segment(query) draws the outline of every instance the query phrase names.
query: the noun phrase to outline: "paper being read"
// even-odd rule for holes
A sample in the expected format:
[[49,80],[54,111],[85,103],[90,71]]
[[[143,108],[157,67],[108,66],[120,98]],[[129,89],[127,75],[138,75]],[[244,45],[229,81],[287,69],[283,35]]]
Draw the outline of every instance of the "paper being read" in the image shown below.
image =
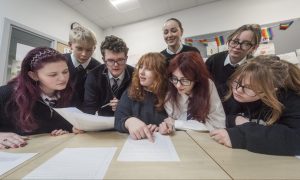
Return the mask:
[[64,149],[53,157],[37,168],[24,177],[23,179],[103,179],[111,161],[117,148],[115,147],[108,147],[106,148],[66,148]]
[[134,140],[129,136],[124,145],[118,157],[118,161],[180,161],[180,160],[173,144],[169,136],[162,135],[158,133],[154,133],[154,143],[151,142],[147,139],[138,140]]
[[102,130],[113,129],[114,127],[114,117],[109,117],[93,115],[85,113],[74,107],[70,107],[68,108],[54,108],[54,110],[58,113],[65,119],[72,124],[75,128],[86,131],[97,131]]
[[0,175],[1,175],[10,170],[14,168],[27,160],[31,158],[38,153],[16,153],[0,152]]

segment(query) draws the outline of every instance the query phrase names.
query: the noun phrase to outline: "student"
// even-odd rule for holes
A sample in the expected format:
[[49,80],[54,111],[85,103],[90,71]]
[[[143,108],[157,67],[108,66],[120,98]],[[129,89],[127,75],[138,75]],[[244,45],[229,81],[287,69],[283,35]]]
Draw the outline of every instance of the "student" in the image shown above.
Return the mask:
[[[229,36],[227,40],[228,50],[223,52],[218,53],[211,56],[207,59],[206,64],[208,69],[211,74],[213,81],[214,81],[221,99],[223,99],[226,94],[228,90],[227,83],[228,78],[232,75],[238,65],[244,63],[247,58],[251,57],[252,54],[259,45],[261,38],[261,30],[259,25],[255,24],[247,24],[242,26],[237,29],[231,34]],[[228,107],[224,102],[224,108],[226,115],[231,111],[231,107]]]
[[153,141],[152,133],[158,130],[158,126],[167,116],[163,106],[167,88],[166,68],[167,64],[165,60],[164,56],[159,53],[147,53],[140,58],[137,64],[136,69],[133,76],[132,83],[127,91],[124,92],[118,105],[115,115],[115,129],[121,132],[129,132],[133,139],[138,139],[147,138],[151,141]]
[[72,53],[65,54],[68,60],[68,65],[70,73],[70,80],[74,91],[74,95],[72,100],[76,105],[77,108],[82,109],[82,105],[84,98],[84,86],[88,72],[90,71],[101,63],[92,57],[92,56],[96,47],[97,42],[94,33],[89,30],[81,26],[71,29],[69,36],[69,45]]
[[234,99],[240,103],[240,110],[234,115],[228,117],[229,128],[212,131],[211,137],[221,144],[233,148],[246,149],[253,152],[277,155],[300,155],[300,92],[300,70],[293,64],[280,60],[272,60],[264,56],[258,56],[249,62],[239,67],[233,75],[230,81],[231,86],[229,90],[230,95],[234,97]]
[[110,36],[106,36],[104,41],[101,44],[101,53],[103,57],[103,61],[106,63],[99,66],[89,73],[86,81],[85,88],[85,95],[84,100],[83,111],[87,113],[92,114],[98,113],[98,115],[105,116],[114,116],[114,112],[123,92],[127,89],[131,81],[132,75],[134,68],[131,66],[126,64],[127,60],[128,48],[125,42],[120,38],[112,35]]
[[52,109],[54,107],[63,107],[69,104],[71,97],[71,88],[68,82],[69,78],[69,73],[66,58],[60,53],[53,49],[45,47],[40,47],[32,50],[27,54],[22,63],[20,74],[12,80],[6,85],[0,87],[0,149],[7,148],[15,148],[25,146],[27,138],[21,135],[27,135],[43,133],[50,133],[55,136],[65,134],[72,130],[72,125],[67,122]]
[[163,27],[163,33],[164,39],[167,45],[167,48],[161,52],[166,58],[168,62],[169,63],[172,58],[176,56],[174,55],[181,53],[181,52],[192,51],[198,52],[200,54],[199,50],[197,48],[189,46],[182,44],[181,40],[183,33],[183,29],[182,24],[178,19],[174,18],[169,18],[165,23]]
[[162,134],[164,134],[172,132],[173,126],[180,129],[180,124],[182,124],[188,120],[196,120],[204,124],[210,130],[221,128],[225,128],[225,115],[222,104],[213,81],[209,79],[209,73],[206,69],[204,62],[200,54],[195,52],[184,52],[174,57],[168,68],[168,75],[170,83],[165,105],[165,109],[169,116],[169,118],[165,120],[165,123],[160,124],[160,130]]

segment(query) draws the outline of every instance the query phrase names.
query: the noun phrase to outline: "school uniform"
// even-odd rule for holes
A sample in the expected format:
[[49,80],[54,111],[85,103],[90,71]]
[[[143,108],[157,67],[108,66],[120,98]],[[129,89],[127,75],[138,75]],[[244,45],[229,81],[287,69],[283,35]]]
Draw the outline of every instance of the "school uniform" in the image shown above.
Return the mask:
[[200,52],[197,48],[190,46],[186,46],[188,45],[181,44],[181,45],[177,51],[176,53],[175,51],[175,53],[170,50],[167,48],[159,53],[163,54],[166,58],[168,64],[169,64],[171,59],[175,57],[176,55],[181,53],[184,52],[192,51],[197,52],[200,54]]
[[[231,64],[229,54],[228,56],[228,51],[222,51],[224,52],[217,53],[209,57],[205,63],[206,63],[207,68],[210,73],[215,84],[219,95],[222,100],[223,100],[226,95],[228,91],[228,87],[227,82],[230,77],[235,71],[237,67],[245,62],[246,58],[245,58],[238,63],[236,64]],[[236,106],[235,108],[231,105],[236,103],[233,102],[235,101],[232,97],[231,99],[225,102],[223,102],[223,106],[226,114],[230,114],[235,111]],[[230,106],[229,104],[228,106],[228,101],[232,101]]]
[[33,116],[36,121],[38,127],[30,132],[26,132],[18,127],[16,125],[17,121],[15,119],[12,115],[16,113],[14,107],[7,107],[7,104],[13,93],[13,86],[11,85],[0,86],[0,132],[11,132],[16,133],[20,135],[28,135],[46,133],[50,133],[56,129],[62,129],[67,131],[72,132],[72,125],[53,110],[53,109],[41,96],[35,103],[32,112]]
[[75,104],[77,108],[82,109],[82,105],[84,98],[84,86],[86,79],[87,75],[90,71],[102,63],[93,58],[90,58],[86,63],[80,64],[75,58],[73,54],[69,53],[67,54],[63,54],[67,57],[68,61],[68,65],[70,76],[70,80],[73,91],[72,104]]
[[139,119],[148,125],[149,124],[154,124],[158,126],[159,126],[160,123],[164,121],[164,119],[168,117],[167,114],[164,109],[159,111],[155,107],[156,96],[152,93],[147,91],[145,93],[145,99],[142,101],[138,101],[131,99],[128,95],[128,91],[126,90],[123,94],[118,104],[117,109],[115,115],[115,122],[114,126],[117,131],[125,133],[128,133],[128,129],[125,127],[125,123],[127,119],[131,117],[135,117]]
[[100,107],[108,103],[115,97],[118,99],[120,99],[123,92],[127,89],[131,82],[132,76],[134,69],[131,65],[126,65],[124,72],[122,73],[117,82],[118,84],[117,88],[113,91],[112,87],[113,85],[112,81],[113,81],[112,75],[109,72],[105,64],[103,64],[90,71],[86,80],[85,87],[85,91],[83,107],[83,111],[90,114],[94,114],[98,111],[98,115],[105,116],[114,116],[114,112],[111,106],[107,106],[102,108]]
[[[240,105],[239,114],[231,115],[227,117],[227,120],[230,128],[226,129],[229,135],[232,144],[232,148],[246,149],[253,152],[276,155],[300,155],[300,96],[294,92],[290,90],[279,90],[278,96],[278,100],[284,105],[283,111],[280,117],[274,124],[270,125],[266,125],[265,121],[270,114],[272,110],[259,100],[255,102],[247,103],[241,103]],[[237,115],[240,115],[250,119],[251,122],[246,123],[235,127],[235,119]]]
[[[225,128],[225,115],[222,104],[215,86],[213,82],[209,79],[210,87],[209,85],[210,95],[210,104],[209,113],[204,123],[208,130],[218,129],[223,128]],[[195,120],[191,118],[189,118],[189,114],[188,109],[189,100],[193,98],[188,96],[188,95],[183,94],[185,95],[178,94],[177,98],[178,102],[177,107],[176,109],[173,108],[177,106],[173,106],[172,102],[168,101],[165,104],[165,109],[169,117],[175,119],[175,128],[177,129],[181,129],[180,125],[184,123],[185,121],[190,120]]]

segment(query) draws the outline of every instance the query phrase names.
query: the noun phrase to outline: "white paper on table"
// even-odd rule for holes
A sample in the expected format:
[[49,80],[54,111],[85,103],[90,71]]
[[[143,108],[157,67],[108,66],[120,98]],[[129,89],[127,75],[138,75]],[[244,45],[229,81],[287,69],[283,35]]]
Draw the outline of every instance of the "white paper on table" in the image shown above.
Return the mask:
[[291,53],[287,53],[278,55],[276,56],[280,57],[280,60],[284,60],[293,64],[297,64],[300,63],[297,57],[295,52],[289,52]]
[[103,179],[106,172],[112,159],[117,148],[115,147],[109,147],[105,148],[66,148],[37,168],[24,177],[23,179]]
[[300,156],[296,156],[296,158],[300,159]]
[[16,153],[0,152],[0,175],[1,175],[14,168],[27,160],[31,158],[38,153]]
[[75,107],[70,107],[68,108],[54,108],[54,110],[58,113],[65,119],[69,122],[76,128],[80,130],[89,131],[94,131],[112,129],[114,128],[114,117],[109,117],[94,115],[84,113]]
[[138,140],[134,140],[129,136],[124,145],[119,155],[117,160],[120,161],[174,161],[180,161],[180,160],[173,144],[169,136],[158,134],[160,133],[154,133],[154,143],[151,142],[147,139]]
[[175,127],[176,129],[185,130],[203,131],[209,131],[205,125],[205,124],[202,123],[198,121],[194,120],[189,120],[185,121],[181,120],[175,120]]

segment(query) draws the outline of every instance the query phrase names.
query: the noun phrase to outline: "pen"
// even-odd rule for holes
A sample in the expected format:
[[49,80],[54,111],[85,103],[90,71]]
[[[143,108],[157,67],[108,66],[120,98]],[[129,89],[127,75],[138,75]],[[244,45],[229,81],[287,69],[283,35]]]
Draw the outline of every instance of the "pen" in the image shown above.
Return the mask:
[[110,105],[110,103],[108,103],[102,106],[100,107],[103,108]]

